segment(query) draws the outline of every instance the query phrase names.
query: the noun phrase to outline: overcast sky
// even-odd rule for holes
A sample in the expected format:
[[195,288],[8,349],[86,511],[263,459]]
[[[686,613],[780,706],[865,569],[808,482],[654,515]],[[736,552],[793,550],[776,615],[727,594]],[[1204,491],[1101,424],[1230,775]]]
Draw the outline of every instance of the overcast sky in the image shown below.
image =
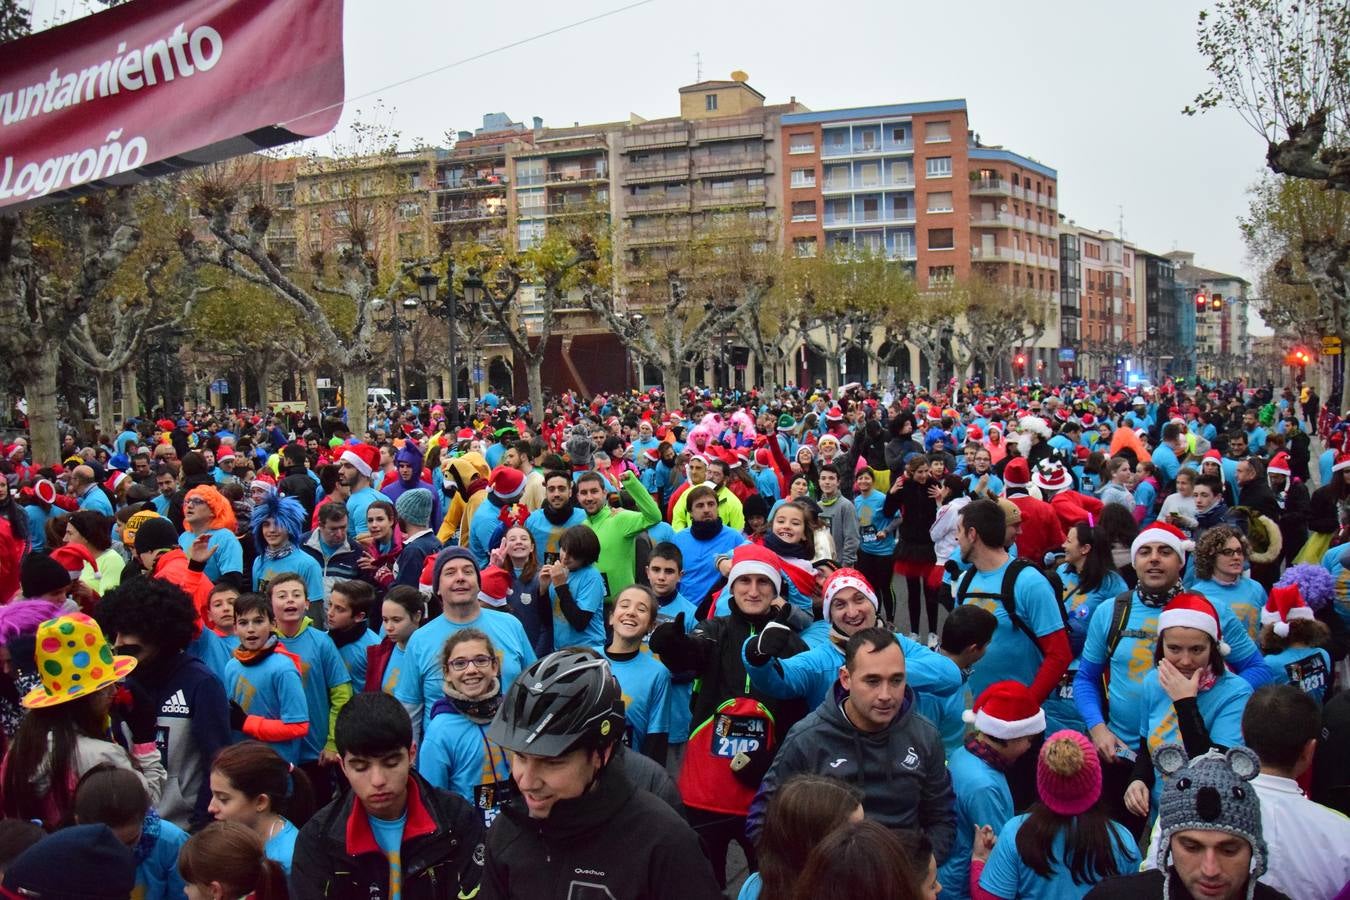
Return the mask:
[[[550,126],[677,114],[677,87],[697,80],[699,54],[704,78],[723,78],[740,68],[771,104],[795,96],[813,110],[965,97],[971,126],[987,144],[999,144],[1058,169],[1060,212],[1081,225],[1117,231],[1123,215],[1125,237],[1150,251],[1194,250],[1198,265],[1254,278],[1235,220],[1245,209],[1245,190],[1262,171],[1265,143],[1230,111],[1220,109],[1192,119],[1179,112],[1206,83],[1203,61],[1195,52],[1195,23],[1202,4],[1188,0],[1140,0],[1131,4],[1034,0],[1016,6],[994,0],[916,3],[909,0],[862,0],[829,3],[782,0],[653,0],[645,5],[380,92],[403,135],[443,144],[445,132],[479,127],[483,112],[504,111],[520,122],[538,114]],[[633,0],[517,0],[508,4],[472,4],[442,0],[346,0],[347,96],[352,99],[440,66],[618,8]],[[357,110],[371,110],[376,96],[349,103],[340,131]],[[70,0],[33,0],[39,13]]]

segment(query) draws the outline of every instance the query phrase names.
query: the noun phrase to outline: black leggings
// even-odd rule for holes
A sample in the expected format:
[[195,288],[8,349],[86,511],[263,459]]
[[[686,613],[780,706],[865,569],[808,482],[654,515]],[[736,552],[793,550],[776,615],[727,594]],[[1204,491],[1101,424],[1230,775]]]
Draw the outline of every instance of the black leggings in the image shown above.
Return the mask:
[[938,597],[936,592],[929,590],[924,579],[910,576],[906,578],[908,604],[910,620],[910,631],[915,634],[919,634],[920,608],[920,601],[921,591],[927,616],[929,634],[937,634]]
[[700,838],[713,868],[719,887],[726,888],[726,861],[728,848],[733,841],[740,844],[744,851],[750,872],[758,868],[753,844],[746,835],[746,817],[734,816],[688,807],[685,813],[688,821]]
[[[883,617],[888,622],[894,621],[895,601],[892,585],[893,579],[893,562],[889,556],[884,557],[859,551],[856,567],[861,571],[876,593],[880,602]],[[827,620],[830,615],[826,609],[823,614]]]

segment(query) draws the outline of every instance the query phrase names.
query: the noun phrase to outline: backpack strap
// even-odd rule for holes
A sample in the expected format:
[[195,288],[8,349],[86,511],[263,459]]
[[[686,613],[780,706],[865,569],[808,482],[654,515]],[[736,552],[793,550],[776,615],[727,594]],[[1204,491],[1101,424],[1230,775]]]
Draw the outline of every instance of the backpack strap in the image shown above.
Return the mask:
[[1031,628],[1016,612],[1015,583],[1022,572],[1029,568],[1033,568],[1032,564],[1025,559],[1015,558],[1010,563],[1005,571],[1001,591],[1000,599],[1005,612],[1013,626],[1022,632],[1039,650],[1038,637]]
[[1106,640],[1106,667],[1109,672],[1110,662],[1123,636],[1131,612],[1133,589],[1128,589],[1116,596],[1113,602],[1112,616]]

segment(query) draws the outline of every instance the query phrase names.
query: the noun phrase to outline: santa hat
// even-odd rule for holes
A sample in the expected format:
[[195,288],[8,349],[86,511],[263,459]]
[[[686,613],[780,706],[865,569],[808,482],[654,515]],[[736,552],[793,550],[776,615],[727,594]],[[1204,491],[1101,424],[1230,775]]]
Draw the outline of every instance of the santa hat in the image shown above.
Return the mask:
[[1005,465],[1003,480],[1006,486],[1012,488],[1022,488],[1028,486],[1031,481],[1030,469],[1025,458],[1021,457],[1014,457]]
[[727,577],[727,584],[733,584],[739,577],[757,574],[766,576],[772,581],[777,592],[782,592],[782,576],[777,555],[757,545],[751,544],[744,544],[735,549],[732,556],[732,565]]
[[839,568],[825,582],[823,590],[823,605],[828,619],[829,609],[833,599],[842,589],[853,588],[862,593],[871,603],[876,611],[879,607],[878,599],[875,591],[863,573],[855,568]]
[[115,470],[103,481],[103,487],[107,489],[110,493],[115,493],[118,488],[124,481],[130,477],[126,472]]
[[1218,615],[1210,601],[1200,594],[1192,592],[1182,592],[1169,601],[1160,614],[1158,621],[1158,632],[1160,636],[1167,629],[1173,627],[1185,627],[1199,630],[1209,635],[1218,644],[1220,655],[1227,656],[1230,651],[1229,645],[1223,641]]
[[494,566],[483,568],[480,574],[480,583],[479,600],[490,607],[501,608],[507,606],[507,597],[510,593],[512,578],[504,569]]
[[983,439],[984,435],[983,430],[977,425],[972,424],[968,427],[966,436],[968,442],[977,443]]
[[642,453],[643,458],[652,463],[657,463],[660,459],[660,452],[655,448],[646,448]]
[[49,555],[51,560],[61,565],[70,577],[71,582],[77,580],[82,574],[86,563],[97,572],[98,566],[95,557],[82,545],[70,543],[51,551]]
[[1180,529],[1166,522],[1156,521],[1140,531],[1131,544],[1131,560],[1135,557],[1144,545],[1152,543],[1161,543],[1172,548],[1181,558],[1184,564],[1187,553],[1194,549],[1194,544]]
[[456,433],[456,441],[466,441],[474,439],[474,433],[472,429],[468,427],[462,427]]
[[1061,463],[1053,460],[1044,460],[1037,466],[1032,478],[1033,483],[1043,491],[1058,492],[1070,488],[1072,483],[1067,471]]
[[962,716],[965,722],[972,723],[979,732],[993,738],[1007,740],[1032,736],[1044,732],[1046,725],[1045,714],[1027,686],[1010,680],[991,683],[976,699],[973,709],[965,711]]
[[1291,475],[1290,466],[1290,458],[1287,452],[1280,450],[1271,460],[1267,470],[1267,474],[1283,475],[1287,477]]
[[216,456],[217,464],[233,460],[235,456],[234,451],[227,446],[221,446]]
[[57,493],[53,482],[44,478],[40,478],[34,484],[33,491],[35,496],[43,503],[49,506],[55,504],[57,497]]
[[348,463],[359,471],[363,477],[370,478],[375,470],[379,465],[379,450],[371,445],[362,443],[345,449],[339,457],[339,463]]
[[1332,467],[1333,473],[1341,471],[1350,467],[1350,451],[1338,454]]
[[524,475],[517,469],[507,466],[498,466],[489,476],[488,482],[494,497],[500,500],[512,500],[519,496],[523,490],[524,482]]
[[825,417],[827,421],[843,421],[843,414],[841,410],[838,406],[832,406],[827,411]]
[[767,447],[759,447],[754,454],[754,464],[758,466],[767,468],[772,466],[773,462],[772,453]]
[[1297,619],[1314,620],[1314,611],[1304,602],[1299,585],[1295,584],[1273,587],[1266,603],[1261,612],[1260,620],[1262,625],[1273,625],[1274,633],[1281,637],[1288,637],[1291,621]]

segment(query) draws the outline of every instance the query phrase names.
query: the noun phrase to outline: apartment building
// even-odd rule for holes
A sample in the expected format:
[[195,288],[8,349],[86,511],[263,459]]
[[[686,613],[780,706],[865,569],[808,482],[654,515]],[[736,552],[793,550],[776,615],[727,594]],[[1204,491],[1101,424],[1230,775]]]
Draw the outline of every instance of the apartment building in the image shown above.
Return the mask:
[[[1249,282],[1239,276],[1196,266],[1194,252],[1178,250],[1163,255],[1174,263],[1176,281],[1185,287],[1188,298],[1186,302],[1195,318],[1195,348],[1199,375],[1204,378],[1231,377],[1236,374],[1231,370],[1237,361],[1250,359],[1252,354],[1248,323],[1250,314]],[[1195,302],[1195,295],[1202,292],[1212,302],[1202,311]],[[1221,299],[1221,309],[1213,310],[1212,301],[1216,293]]]
[[[782,116],[784,243],[788,252],[801,256],[852,250],[881,254],[912,272],[921,290],[980,275],[998,283],[1030,289],[1046,304],[1047,321],[1053,325],[1033,347],[1019,348],[1033,354],[1032,365],[1049,365],[1059,344],[1058,313],[1057,174],[1054,169],[1003,148],[983,144],[971,130],[965,100],[949,100],[787,114]],[[910,371],[897,377],[920,379],[921,362],[916,348],[909,348]]]
[[[1080,226],[1070,219],[1061,219],[1059,226],[1059,244],[1077,259],[1071,264],[1077,284],[1078,342],[1074,347],[1076,358],[1076,374],[1087,377],[1124,378],[1126,371],[1137,371],[1135,267],[1137,250],[1132,243],[1123,240],[1110,232]],[[1061,308],[1067,305],[1061,295]]]
[[1191,377],[1195,370],[1195,312],[1193,303],[1186,286],[1177,280],[1175,263],[1165,256],[1140,249],[1135,256],[1135,283],[1143,299],[1143,309],[1137,308],[1134,336],[1144,373],[1156,384],[1170,376]]
[[490,113],[483,116],[483,126],[475,131],[459,131],[453,149],[436,151],[436,174],[432,220],[453,243],[465,242],[509,246],[508,215],[511,202],[509,161],[533,145],[535,131],[542,124],[536,117],[533,127],[512,121],[505,113]]

